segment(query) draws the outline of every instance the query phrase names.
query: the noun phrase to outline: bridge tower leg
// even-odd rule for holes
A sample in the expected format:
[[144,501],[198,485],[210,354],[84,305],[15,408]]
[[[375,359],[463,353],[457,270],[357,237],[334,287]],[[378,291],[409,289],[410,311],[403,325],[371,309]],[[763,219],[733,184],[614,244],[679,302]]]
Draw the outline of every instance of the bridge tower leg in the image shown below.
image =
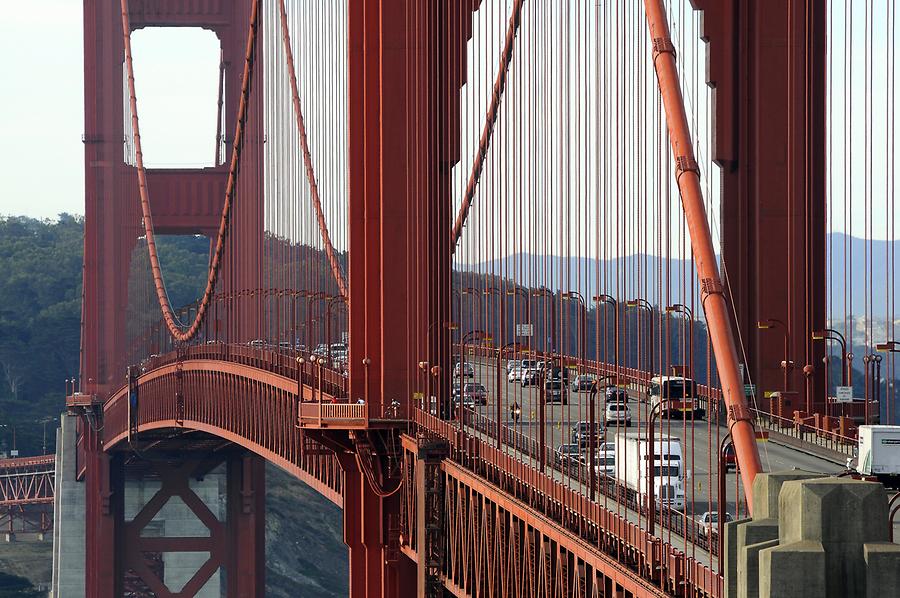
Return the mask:
[[339,456],[344,475],[344,540],[349,550],[350,598],[397,598],[413,594],[416,586],[416,565],[399,551],[399,528],[400,492],[384,497],[376,493],[357,464],[353,455],[346,453]]
[[[782,335],[786,335],[789,390],[799,394],[792,408],[824,413],[824,343],[812,341],[812,332],[825,328],[826,272],[826,65],[827,3],[814,0],[787,2],[780,0],[693,0],[694,6],[704,11],[704,37],[709,43],[708,80],[715,89],[715,132],[713,159],[722,167],[722,250],[730,296],[736,310],[739,332],[747,353],[749,371],[760,395],[758,401],[764,410],[770,407],[764,392],[784,390]],[[812,390],[807,406],[803,366],[813,365]],[[757,329],[758,322],[775,319],[785,323],[770,330]]]
[[[471,32],[471,15],[481,1],[440,2],[416,0],[362,0],[347,3],[349,46],[349,256],[350,401],[365,400],[370,420],[406,420],[410,414],[411,399],[416,391],[448,400],[450,383],[450,211],[451,170],[459,158],[459,90],[465,74],[465,47]],[[350,591],[353,598],[408,596],[414,594],[418,578],[415,565],[399,551],[400,493],[380,497],[349,454],[341,459],[345,477],[344,496],[345,540],[350,550]]]
[[85,595],[97,598],[117,598],[122,595],[121,574],[121,545],[124,484],[121,458],[113,456],[103,450],[100,432],[94,431],[90,425],[84,425],[82,433],[85,461],[85,498],[86,502],[85,525]]
[[[224,516],[220,518],[191,486],[192,480],[200,480],[221,463],[221,459],[209,459],[206,454],[186,452],[173,461],[154,454],[150,460],[152,480],[159,480],[159,488],[142,504],[137,506],[130,496],[129,503],[135,512],[131,520],[124,519],[129,484],[133,489],[149,477],[129,477],[125,464],[130,455],[124,452],[112,453],[87,449],[86,494],[100,496],[100,501],[87,500],[86,596],[94,598],[117,598],[129,592],[139,595],[149,592],[160,598],[201,596],[210,591],[206,584],[223,568],[227,582],[227,596],[234,598],[263,598],[265,594],[265,462],[258,456],[245,453],[232,453],[225,456],[226,503]],[[187,518],[171,525],[187,527],[161,536],[147,533],[147,528],[174,497],[183,502],[182,512],[170,512]],[[208,553],[195,570],[181,560],[179,553]],[[184,529],[208,529],[193,536],[183,535]],[[177,591],[168,586],[175,578],[184,583]]]
[[[471,15],[479,0],[456,3],[424,2],[417,0],[364,0],[349,3],[349,218],[350,354],[350,400],[366,399],[370,418],[381,418],[395,400],[399,402],[397,419],[403,418],[414,390],[424,391],[423,377],[430,377],[429,390],[435,396],[449,396],[449,382],[450,256],[450,174],[459,157],[459,91],[465,71],[465,43],[471,32]],[[415,364],[426,362],[428,374],[417,371]]]

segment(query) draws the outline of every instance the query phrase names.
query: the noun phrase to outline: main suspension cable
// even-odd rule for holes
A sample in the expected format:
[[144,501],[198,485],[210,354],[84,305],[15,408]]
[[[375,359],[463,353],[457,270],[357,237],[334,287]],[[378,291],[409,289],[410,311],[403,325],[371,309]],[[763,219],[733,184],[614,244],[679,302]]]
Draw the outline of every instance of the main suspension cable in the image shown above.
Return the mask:
[[159,261],[155,238],[141,144],[130,36],[131,31],[128,4],[128,0],[121,0],[122,25],[129,97],[143,224],[156,294],[165,323],[173,339],[178,342],[187,342],[197,334],[206,316],[221,267],[226,235],[229,231],[230,217],[247,112],[253,67],[260,0],[254,1],[251,12],[240,100],[225,195],[215,248],[208,272],[206,287],[194,318],[187,330],[175,317],[166,289]]

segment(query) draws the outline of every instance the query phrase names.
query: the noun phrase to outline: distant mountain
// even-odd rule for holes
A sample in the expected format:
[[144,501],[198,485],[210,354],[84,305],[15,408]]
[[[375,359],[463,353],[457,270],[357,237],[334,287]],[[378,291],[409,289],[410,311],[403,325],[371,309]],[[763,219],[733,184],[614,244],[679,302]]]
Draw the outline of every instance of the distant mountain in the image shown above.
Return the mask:
[[[501,259],[482,262],[471,267],[469,271],[480,274],[490,274],[513,280],[520,285],[530,287],[550,286],[554,291],[576,290],[589,300],[595,295],[606,293],[622,299],[644,297],[654,304],[660,303],[656,290],[661,287],[665,290],[667,284],[670,291],[668,295],[674,303],[691,294],[690,281],[695,280],[694,265],[688,260],[672,260],[667,262],[649,254],[636,254],[621,258],[606,260],[578,257],[541,256],[520,252]],[[699,302],[699,290],[694,290],[695,296]],[[689,282],[683,290],[683,281]]]
[[[606,260],[578,257],[542,256],[526,253],[518,253],[499,259],[479,262],[468,270],[480,274],[491,274],[514,281],[522,286],[540,286],[551,282],[554,290],[578,290],[587,298],[602,293],[608,293],[621,298],[645,297],[654,304],[661,304],[656,289],[663,287],[663,296],[677,302],[692,295],[691,282],[696,280],[695,266],[688,260],[675,259],[667,261],[653,255],[635,254],[626,257]],[[852,308],[853,316],[860,317],[865,311],[867,273],[872,286],[871,314],[877,321],[888,318],[890,307],[886,293],[892,261],[900,259],[900,240],[894,241],[891,249],[889,241],[873,241],[869,244],[863,239],[832,232],[828,242],[828,259],[831,265],[832,290],[829,294],[830,311],[833,319],[838,320]],[[693,292],[695,302],[699,302],[699,288],[695,281]],[[894,291],[900,290],[900,279],[894,281]],[[846,261],[846,286],[841,282],[845,276],[845,257]],[[845,300],[845,291],[849,291],[849,300]],[[895,307],[900,313],[900,300]],[[683,290],[684,281],[689,283]],[[900,266],[896,274],[900,277]]]
[[[878,320],[888,319],[890,306],[887,293],[891,269],[900,257],[900,241],[893,241],[893,248],[890,241],[872,241],[868,243],[863,239],[849,236],[839,233],[832,233],[829,240],[830,259],[832,276],[832,288],[828,298],[834,320],[840,320],[845,314],[851,314],[857,318],[862,317],[866,310],[867,278],[871,281],[872,291],[871,315]],[[893,280],[894,292],[900,291],[900,280]],[[900,313],[900,300],[894,304],[896,309]],[[900,267],[896,267],[896,274],[900,277]],[[849,290],[849,302],[844,296]],[[841,283],[846,277],[847,285]]]

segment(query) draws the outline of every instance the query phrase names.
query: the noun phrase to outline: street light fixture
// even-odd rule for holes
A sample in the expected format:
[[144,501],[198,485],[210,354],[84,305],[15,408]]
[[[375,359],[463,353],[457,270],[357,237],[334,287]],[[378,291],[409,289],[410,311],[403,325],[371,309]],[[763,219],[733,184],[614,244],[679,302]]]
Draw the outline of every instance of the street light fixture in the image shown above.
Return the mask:
[[532,296],[537,297],[542,297],[551,299],[551,344],[549,353],[552,355],[554,352],[556,344],[556,304],[552,301],[554,298],[554,293],[544,286],[540,288],[532,291]]
[[[617,379],[616,375],[605,375],[596,379],[591,387],[589,398],[589,420],[588,424],[589,428],[588,432],[589,458],[589,492],[590,500],[594,502],[596,495],[596,446],[597,442],[596,435],[596,396],[598,391],[601,386],[601,382],[611,380]],[[610,386],[607,383],[606,387]]]
[[[506,290],[506,295],[514,297],[513,304],[514,317],[516,310],[516,298],[520,296],[526,299],[527,323],[531,325],[531,309],[530,296],[525,289],[518,286],[515,286]],[[528,344],[530,348],[531,343],[530,336]]]
[[571,290],[563,294],[563,298],[571,300],[577,300],[580,302],[582,310],[580,321],[580,358],[582,370],[586,367],[586,332],[587,306],[584,296],[578,291]]
[[848,367],[846,341],[843,335],[834,329],[827,328],[825,329],[812,332],[812,340],[835,341],[841,346],[841,376],[842,386],[847,386],[852,384],[851,378],[852,374]]
[[693,376],[694,364],[694,315],[692,309],[684,304],[680,303],[676,303],[665,308],[666,313],[681,313],[685,315],[689,323],[689,351],[688,366],[692,376]]
[[655,371],[654,368],[653,358],[654,338],[653,313],[653,308],[650,302],[643,298],[639,298],[626,301],[626,308],[634,308],[643,309],[648,312],[650,344],[649,345],[649,369],[651,373]]
[[757,326],[759,330],[768,330],[773,329],[779,326],[783,329],[784,339],[784,358],[782,362],[783,374],[783,388],[785,392],[789,392],[789,384],[788,369],[792,363],[788,358],[789,340],[789,332],[787,326],[783,321],[776,319],[770,319],[766,320],[758,321]]
[[[618,373],[618,363],[619,353],[618,349],[619,337],[619,317],[618,302],[615,298],[608,294],[600,294],[592,297],[593,302],[599,304],[611,305],[614,310],[614,367]],[[606,325],[606,312],[604,312],[604,359],[607,359],[606,348],[606,330],[608,329]]]

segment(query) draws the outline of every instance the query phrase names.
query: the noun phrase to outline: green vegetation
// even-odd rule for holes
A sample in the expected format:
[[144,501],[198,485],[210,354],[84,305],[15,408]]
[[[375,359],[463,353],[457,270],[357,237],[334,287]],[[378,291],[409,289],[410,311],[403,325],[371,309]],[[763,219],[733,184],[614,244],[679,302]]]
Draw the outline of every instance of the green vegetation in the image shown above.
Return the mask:
[[[11,448],[14,427],[17,447],[22,454],[39,454],[43,449],[43,421],[55,418],[63,409],[65,380],[78,376],[79,363],[82,286],[83,238],[83,218],[63,214],[56,221],[14,217],[0,218],[0,362],[0,447]],[[167,275],[167,287],[174,306],[188,304],[196,298],[207,267],[209,244],[205,237],[160,237],[159,254]],[[48,422],[47,451],[53,451],[53,425]]]
[[[64,380],[77,375],[80,331],[83,221],[79,218],[63,214],[56,222],[23,218],[0,218],[0,362],[0,426],[0,446],[11,447],[13,426],[16,432],[16,444],[23,454],[36,454],[42,449],[42,420],[56,416],[63,408]],[[48,432],[48,451],[52,446],[53,434]]]

